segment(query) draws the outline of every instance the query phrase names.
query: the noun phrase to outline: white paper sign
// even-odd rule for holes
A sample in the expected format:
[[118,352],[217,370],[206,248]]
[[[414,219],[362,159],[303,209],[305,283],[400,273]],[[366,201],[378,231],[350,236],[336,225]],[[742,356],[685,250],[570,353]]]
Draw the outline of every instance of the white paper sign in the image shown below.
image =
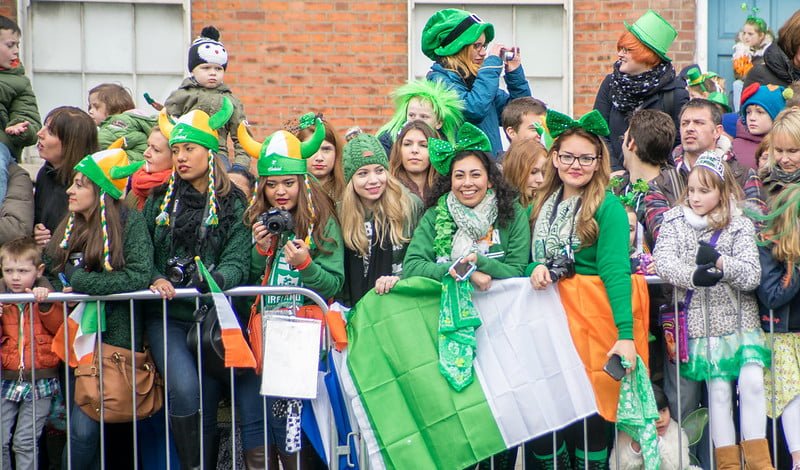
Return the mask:
[[264,350],[262,379],[260,393],[264,395],[292,398],[313,399],[317,397],[317,376],[319,360],[321,321],[317,320],[276,315],[266,315],[263,322],[264,338]]

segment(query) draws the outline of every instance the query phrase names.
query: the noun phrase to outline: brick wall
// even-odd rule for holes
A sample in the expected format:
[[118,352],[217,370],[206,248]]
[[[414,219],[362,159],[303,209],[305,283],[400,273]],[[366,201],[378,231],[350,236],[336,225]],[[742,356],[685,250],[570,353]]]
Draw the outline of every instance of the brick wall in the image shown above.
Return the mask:
[[0,3],[0,15],[8,17],[16,20],[16,4],[11,1],[4,1]]
[[677,29],[679,35],[667,54],[672,59],[677,73],[685,66],[694,62],[695,36],[695,0],[574,0],[574,113],[580,115],[592,109],[599,84],[605,75],[611,72],[616,56],[616,42],[625,29],[623,21],[632,23],[650,7],[657,11]]

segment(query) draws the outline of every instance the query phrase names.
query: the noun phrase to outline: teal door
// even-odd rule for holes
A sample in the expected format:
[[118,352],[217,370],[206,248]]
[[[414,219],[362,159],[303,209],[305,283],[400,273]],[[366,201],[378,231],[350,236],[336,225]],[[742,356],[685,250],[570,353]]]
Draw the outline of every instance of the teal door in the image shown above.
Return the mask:
[[732,50],[737,35],[749,13],[749,9],[754,5],[759,8],[759,16],[765,19],[770,30],[776,35],[778,30],[789,17],[800,8],[800,0],[751,0],[747,1],[748,13],[741,10],[742,0],[708,0],[708,68],[726,79],[727,91],[731,90],[733,80],[732,57]]

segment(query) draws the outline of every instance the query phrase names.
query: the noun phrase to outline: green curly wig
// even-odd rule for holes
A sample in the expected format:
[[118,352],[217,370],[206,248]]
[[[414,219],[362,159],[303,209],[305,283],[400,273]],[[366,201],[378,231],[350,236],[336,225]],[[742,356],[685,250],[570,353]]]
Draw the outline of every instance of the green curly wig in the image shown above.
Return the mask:
[[424,79],[409,81],[392,92],[396,107],[395,112],[391,120],[379,129],[377,135],[388,133],[393,141],[406,123],[408,104],[412,98],[419,98],[431,104],[434,112],[438,119],[442,124],[441,133],[449,142],[454,142],[457,130],[464,121],[462,111],[465,105],[456,92],[448,88],[440,82],[434,82]]

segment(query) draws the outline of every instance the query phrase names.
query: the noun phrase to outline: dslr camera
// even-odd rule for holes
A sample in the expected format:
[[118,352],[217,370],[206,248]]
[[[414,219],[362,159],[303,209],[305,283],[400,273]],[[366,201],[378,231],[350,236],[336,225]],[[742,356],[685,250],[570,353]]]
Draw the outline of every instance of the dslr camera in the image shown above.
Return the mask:
[[83,252],[73,252],[69,254],[64,267],[64,272],[69,278],[76,270],[85,268],[84,254]]
[[166,274],[167,279],[175,286],[187,287],[191,282],[192,278],[196,271],[197,267],[193,257],[176,257],[171,258],[167,261]]
[[564,278],[570,278],[576,274],[575,269],[574,261],[571,256],[563,253],[546,264],[552,281],[554,283]]
[[293,231],[295,226],[291,212],[275,208],[277,209],[271,209],[267,212],[260,214],[258,219],[266,228],[269,233],[279,235]]

